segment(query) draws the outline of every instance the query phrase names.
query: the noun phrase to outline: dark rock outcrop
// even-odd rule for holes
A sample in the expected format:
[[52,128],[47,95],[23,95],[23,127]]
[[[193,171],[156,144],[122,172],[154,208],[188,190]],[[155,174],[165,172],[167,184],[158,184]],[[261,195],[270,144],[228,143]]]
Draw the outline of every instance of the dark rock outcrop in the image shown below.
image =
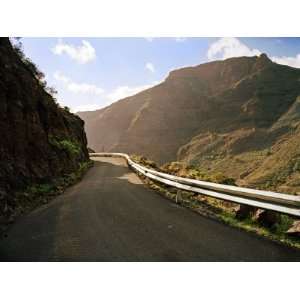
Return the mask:
[[0,216],[7,213],[7,209],[14,210],[14,193],[25,188],[31,184],[47,183],[53,179],[73,172],[79,168],[79,164],[88,160],[87,142],[84,130],[84,122],[77,116],[58,106],[52,96],[46,92],[43,86],[12,46],[8,38],[0,38]]

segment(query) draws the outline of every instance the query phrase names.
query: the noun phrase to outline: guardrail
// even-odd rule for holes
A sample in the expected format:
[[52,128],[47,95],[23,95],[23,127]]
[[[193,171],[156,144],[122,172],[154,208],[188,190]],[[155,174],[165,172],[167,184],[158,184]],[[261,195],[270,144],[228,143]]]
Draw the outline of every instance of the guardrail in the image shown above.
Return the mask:
[[157,181],[176,188],[182,190],[193,192],[219,199],[236,203],[243,204],[263,209],[275,211],[295,216],[300,216],[300,196],[297,196],[274,192],[227,185],[180,177],[168,174],[147,168],[134,162],[127,154],[121,153],[90,153],[90,157],[120,157],[125,159],[130,167],[131,167],[137,172],[155,181]]

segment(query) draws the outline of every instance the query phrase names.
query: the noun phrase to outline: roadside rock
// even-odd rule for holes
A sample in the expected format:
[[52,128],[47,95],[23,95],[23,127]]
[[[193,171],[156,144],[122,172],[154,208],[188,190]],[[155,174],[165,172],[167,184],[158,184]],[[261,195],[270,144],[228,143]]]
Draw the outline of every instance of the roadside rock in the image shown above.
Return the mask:
[[247,219],[245,218],[250,218],[255,215],[255,213],[257,209],[251,206],[247,205],[241,204],[239,208],[236,213],[236,218],[240,220]]
[[257,221],[262,225],[269,228],[276,224],[280,222],[280,214],[276,212],[267,210],[262,210],[264,211],[261,211],[257,218]]
[[294,221],[294,222],[291,228],[288,229],[287,234],[293,236],[299,236],[300,238],[300,220],[298,221]]

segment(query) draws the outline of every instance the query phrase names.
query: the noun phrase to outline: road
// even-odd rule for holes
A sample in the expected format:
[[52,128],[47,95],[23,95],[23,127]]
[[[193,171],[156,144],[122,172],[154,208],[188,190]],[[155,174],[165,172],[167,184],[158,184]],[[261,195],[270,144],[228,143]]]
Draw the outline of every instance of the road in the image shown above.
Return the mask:
[[95,166],[88,171],[83,180],[69,189],[50,203],[21,218],[10,229],[6,238],[0,241],[0,261],[7,261],[300,261],[300,251],[283,246],[260,237],[225,225],[217,221],[202,216],[192,211],[177,205],[144,186],[138,177],[127,168],[123,159],[119,158],[95,158]]

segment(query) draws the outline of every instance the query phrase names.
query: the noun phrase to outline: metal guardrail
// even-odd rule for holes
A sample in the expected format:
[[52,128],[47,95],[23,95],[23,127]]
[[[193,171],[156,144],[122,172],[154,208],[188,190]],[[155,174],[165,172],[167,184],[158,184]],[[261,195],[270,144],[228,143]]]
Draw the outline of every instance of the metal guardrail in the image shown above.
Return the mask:
[[300,216],[300,196],[297,196],[274,192],[227,185],[180,177],[168,174],[147,168],[134,162],[127,154],[121,153],[91,153],[89,157],[120,157],[125,159],[129,165],[136,171],[151,179],[182,190],[193,192],[212,197],[223,200],[251,206],[263,209],[275,211],[295,216]]

